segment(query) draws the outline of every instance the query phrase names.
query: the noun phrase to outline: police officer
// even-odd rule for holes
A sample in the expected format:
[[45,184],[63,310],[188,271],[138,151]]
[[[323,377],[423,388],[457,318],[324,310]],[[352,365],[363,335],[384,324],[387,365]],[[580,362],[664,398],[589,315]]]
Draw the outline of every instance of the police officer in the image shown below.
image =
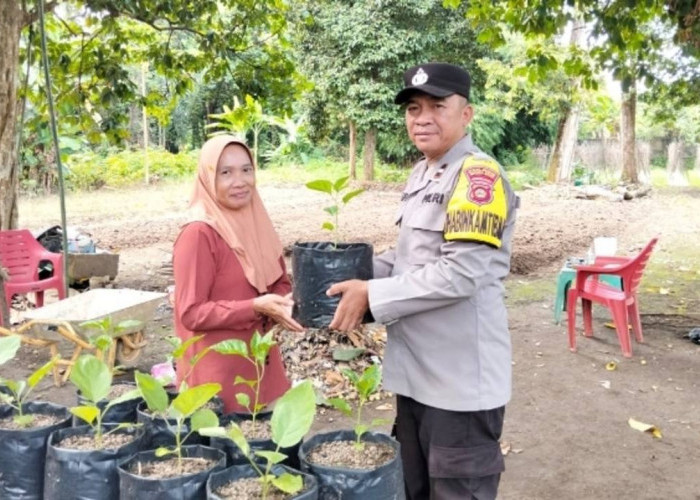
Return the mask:
[[397,394],[396,435],[400,442],[407,499],[495,499],[504,463],[499,444],[503,423],[505,406],[511,395],[511,350],[504,299],[504,279],[509,272],[513,229],[518,200],[498,163],[477,148],[465,130],[473,117],[473,109],[469,102],[470,76],[463,68],[443,63],[427,63],[409,69],[404,75],[405,86],[395,97],[395,103],[404,106],[407,131],[413,143],[425,155],[415,166],[403,191],[397,223],[401,226],[396,247],[374,259],[374,280],[351,280],[332,285],[327,294],[343,294],[330,328],[345,330],[357,328],[368,307],[377,321],[387,326],[387,342],[383,364],[384,388]]

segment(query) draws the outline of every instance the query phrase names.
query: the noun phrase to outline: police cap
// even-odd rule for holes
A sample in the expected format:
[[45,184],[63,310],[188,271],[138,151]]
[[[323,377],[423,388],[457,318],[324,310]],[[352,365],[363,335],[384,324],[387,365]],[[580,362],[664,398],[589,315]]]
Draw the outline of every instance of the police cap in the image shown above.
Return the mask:
[[447,97],[453,94],[458,94],[469,99],[470,83],[470,77],[467,71],[458,66],[445,63],[427,63],[409,68],[404,74],[404,88],[396,95],[394,103],[399,104],[405,103],[414,92],[422,92],[435,97]]

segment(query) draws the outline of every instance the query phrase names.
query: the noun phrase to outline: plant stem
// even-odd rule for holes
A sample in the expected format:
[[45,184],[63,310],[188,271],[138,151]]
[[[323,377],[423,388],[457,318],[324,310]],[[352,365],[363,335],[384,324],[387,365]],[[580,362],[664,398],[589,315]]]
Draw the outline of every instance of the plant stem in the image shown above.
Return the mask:
[[[182,474],[183,469],[182,468],[182,449],[181,437],[182,423],[182,418],[179,418],[176,420],[177,424],[175,438],[175,443],[177,456],[178,470],[179,474]],[[167,418],[166,420],[166,426],[167,424]]]

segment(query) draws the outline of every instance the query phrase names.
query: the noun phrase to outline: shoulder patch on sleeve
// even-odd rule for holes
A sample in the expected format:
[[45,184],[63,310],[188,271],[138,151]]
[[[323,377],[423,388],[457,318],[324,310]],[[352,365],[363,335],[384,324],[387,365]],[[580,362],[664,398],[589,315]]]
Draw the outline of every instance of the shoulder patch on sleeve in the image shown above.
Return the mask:
[[482,242],[500,248],[507,215],[507,198],[499,166],[495,160],[489,158],[471,156],[465,159],[453,194],[448,204],[444,232],[445,240],[460,240]]

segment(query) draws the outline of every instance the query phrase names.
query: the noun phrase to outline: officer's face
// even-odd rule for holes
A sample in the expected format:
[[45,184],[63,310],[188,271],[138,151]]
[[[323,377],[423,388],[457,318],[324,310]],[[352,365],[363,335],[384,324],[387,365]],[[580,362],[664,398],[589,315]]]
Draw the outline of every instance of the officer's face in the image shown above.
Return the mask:
[[422,93],[417,93],[409,98],[405,113],[406,124],[409,136],[412,141],[421,152],[426,155],[428,161],[439,158],[464,136],[466,127],[470,122],[473,116],[473,110],[465,98],[457,94],[444,98],[438,98]]
[[247,205],[251,202],[255,181],[255,170],[250,157],[245,149],[241,145],[232,144],[225,147],[218,161],[215,183],[216,197],[219,204],[233,210],[237,210]]

